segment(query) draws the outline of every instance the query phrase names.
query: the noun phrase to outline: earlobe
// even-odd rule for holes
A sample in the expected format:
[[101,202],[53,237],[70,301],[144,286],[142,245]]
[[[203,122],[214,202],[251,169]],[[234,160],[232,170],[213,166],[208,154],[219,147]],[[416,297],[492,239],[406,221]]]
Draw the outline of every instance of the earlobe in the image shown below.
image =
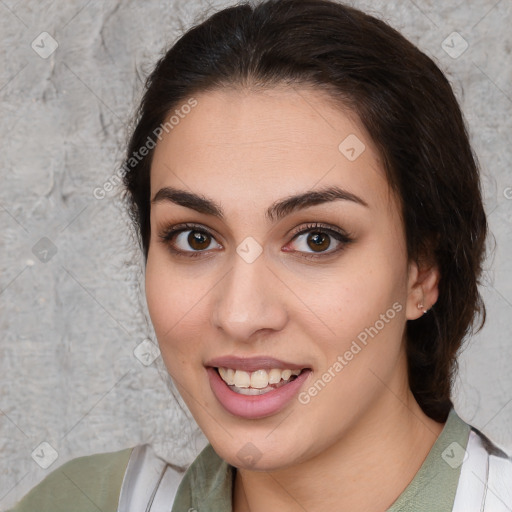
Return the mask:
[[439,295],[439,287],[440,273],[437,265],[424,266],[420,268],[417,262],[411,262],[409,266],[408,293],[406,312],[406,319],[411,320],[416,319],[427,313],[436,302]]

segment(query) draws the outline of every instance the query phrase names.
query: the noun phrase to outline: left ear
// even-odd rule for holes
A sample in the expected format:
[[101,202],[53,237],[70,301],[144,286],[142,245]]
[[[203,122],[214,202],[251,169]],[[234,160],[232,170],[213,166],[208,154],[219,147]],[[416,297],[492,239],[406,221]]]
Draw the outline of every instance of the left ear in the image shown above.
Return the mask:
[[408,294],[406,308],[406,319],[411,320],[419,318],[436,303],[439,295],[439,287],[440,274],[437,264],[413,262],[409,263],[408,280]]

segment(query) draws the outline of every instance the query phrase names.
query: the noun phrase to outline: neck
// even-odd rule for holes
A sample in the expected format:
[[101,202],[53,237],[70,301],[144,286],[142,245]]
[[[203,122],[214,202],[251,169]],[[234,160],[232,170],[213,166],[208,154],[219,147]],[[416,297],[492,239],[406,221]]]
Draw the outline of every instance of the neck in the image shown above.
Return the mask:
[[333,446],[313,458],[298,465],[290,466],[283,470],[258,472],[243,469],[237,470],[233,491],[233,512],[261,512],[280,509],[292,512],[331,510],[349,510],[353,512],[361,512],[371,510],[386,510],[400,495],[417,473],[444,426],[425,415],[408,388],[403,397],[398,397],[392,393],[384,393],[378,404],[360,418]]

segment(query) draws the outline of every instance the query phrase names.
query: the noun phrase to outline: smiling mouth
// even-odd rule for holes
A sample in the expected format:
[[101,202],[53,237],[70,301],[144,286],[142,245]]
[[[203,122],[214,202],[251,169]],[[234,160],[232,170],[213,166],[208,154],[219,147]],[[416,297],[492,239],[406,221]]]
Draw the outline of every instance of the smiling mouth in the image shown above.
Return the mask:
[[215,370],[230,389],[236,393],[244,395],[262,395],[277,389],[288,384],[297,378],[306,368],[300,370],[280,369],[276,368],[268,370],[262,369],[250,372],[221,367],[216,367]]

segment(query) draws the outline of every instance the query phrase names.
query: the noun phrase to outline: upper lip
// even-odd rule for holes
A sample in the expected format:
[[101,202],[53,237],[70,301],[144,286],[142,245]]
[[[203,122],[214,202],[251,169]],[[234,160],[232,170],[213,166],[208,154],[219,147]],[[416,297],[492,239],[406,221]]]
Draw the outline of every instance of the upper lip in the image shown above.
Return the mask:
[[217,368],[221,367],[252,372],[261,369],[269,370],[274,368],[281,369],[301,370],[302,369],[307,368],[307,366],[279,360],[269,356],[261,355],[263,356],[249,357],[225,356],[214,358],[206,362],[204,366]]

